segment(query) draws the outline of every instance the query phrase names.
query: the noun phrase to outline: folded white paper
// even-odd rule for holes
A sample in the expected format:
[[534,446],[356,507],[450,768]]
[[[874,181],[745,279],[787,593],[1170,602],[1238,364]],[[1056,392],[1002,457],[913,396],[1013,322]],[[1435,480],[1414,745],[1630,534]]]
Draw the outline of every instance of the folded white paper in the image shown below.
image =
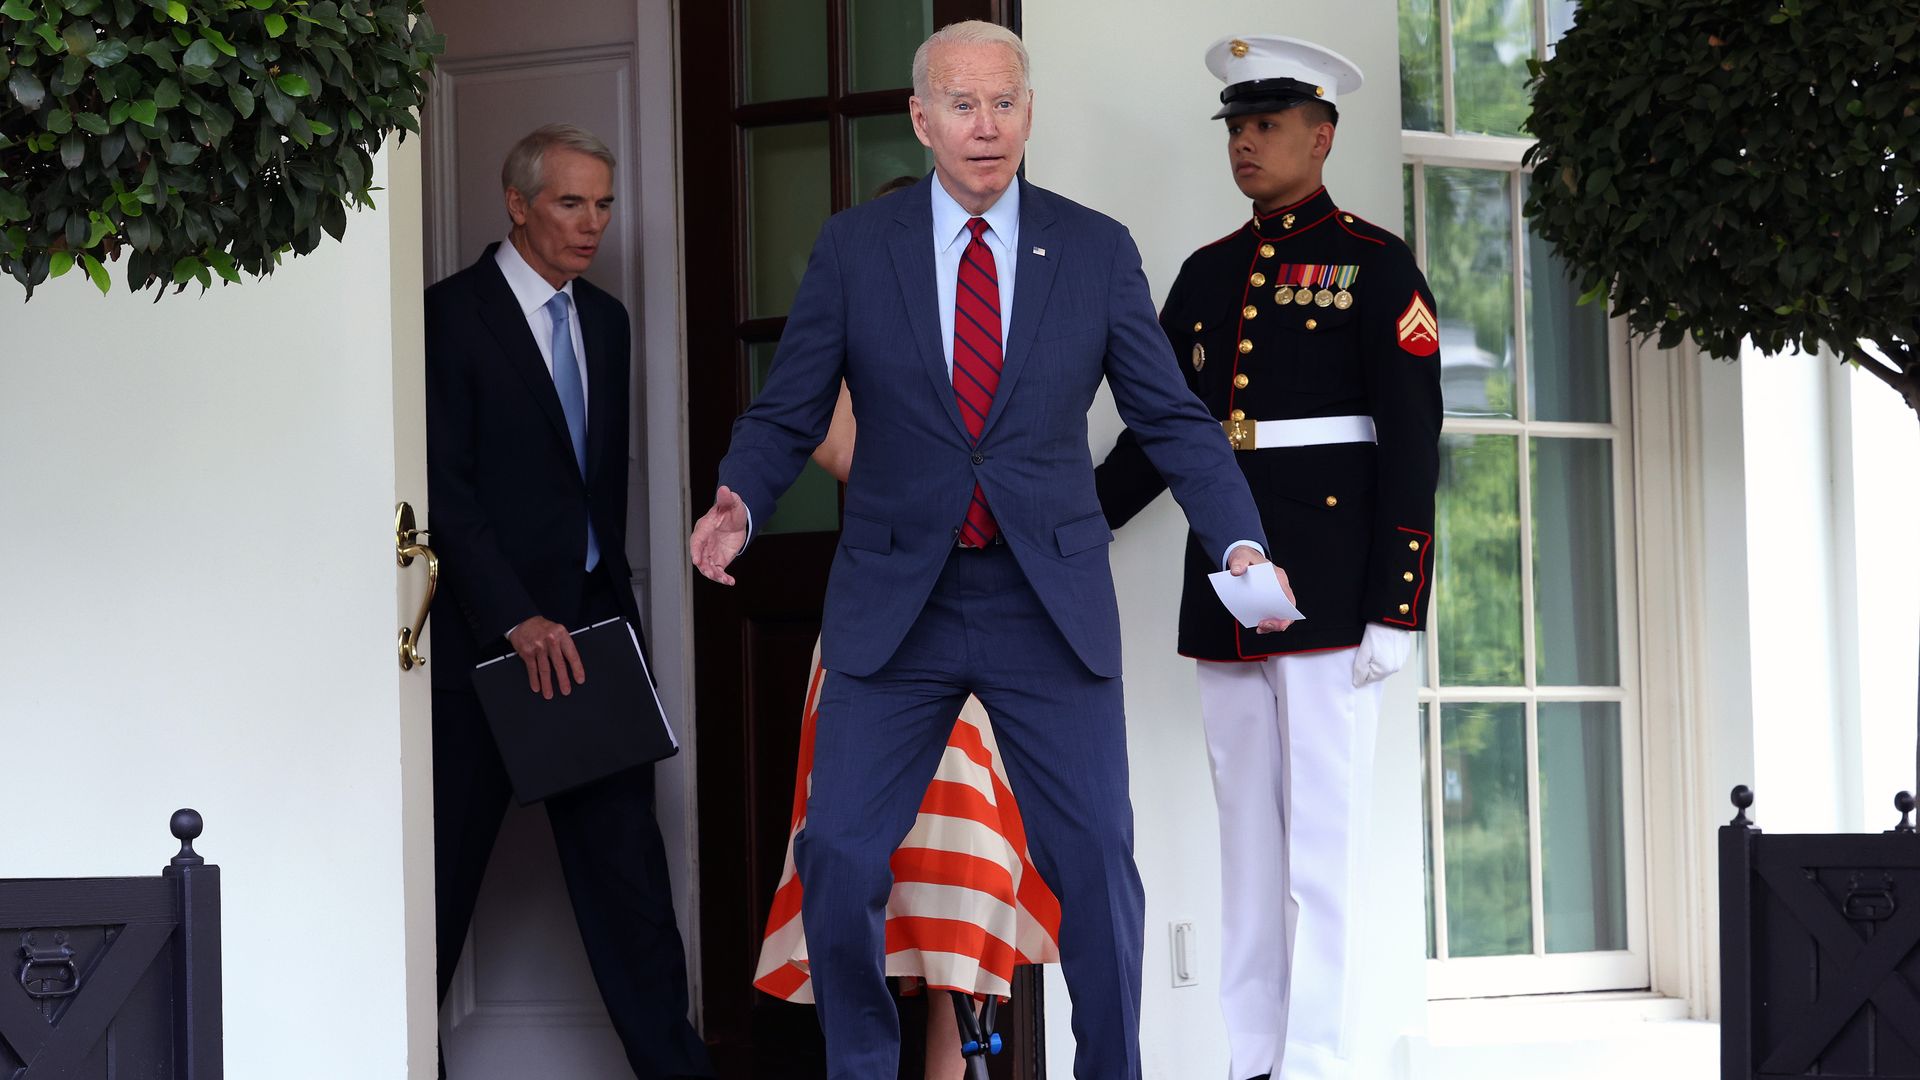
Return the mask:
[[1209,580],[1220,599],[1245,628],[1256,628],[1264,619],[1302,620],[1305,616],[1289,601],[1269,563],[1261,563],[1249,567],[1244,575],[1236,577],[1228,570],[1209,574]]

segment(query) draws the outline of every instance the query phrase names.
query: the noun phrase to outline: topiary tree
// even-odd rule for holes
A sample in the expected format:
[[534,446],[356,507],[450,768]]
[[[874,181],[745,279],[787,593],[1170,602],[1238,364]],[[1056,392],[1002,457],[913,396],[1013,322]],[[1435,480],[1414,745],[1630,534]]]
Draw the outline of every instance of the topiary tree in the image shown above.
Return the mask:
[[1746,339],[1766,353],[1824,347],[1882,379],[1920,413],[1920,25],[1920,0],[1784,0],[1765,6],[1718,0],[1587,0],[1551,60],[1535,66],[1530,130],[1540,141],[1527,155],[1538,177],[1525,206],[1534,228],[1635,331],[1671,346],[1689,334],[1708,353],[1733,359]]
[[0,0],[0,268],[32,293],[37,285],[78,265],[106,293],[109,261],[120,260],[128,289],[228,280],[269,274],[283,253],[311,253],[325,235],[343,236],[348,207],[372,206],[372,158],[391,131],[415,131],[432,59],[443,46],[416,0]]
[[1536,229],[1631,329],[1670,347],[1689,335],[1710,354],[1733,359],[1748,339],[1765,353],[1825,347],[1891,386],[1920,415],[1920,51],[1920,0],[1782,0],[1770,7],[1716,0],[1586,0],[1552,59],[1533,68],[1531,130],[1540,140],[1526,157],[1537,173],[1525,209]]

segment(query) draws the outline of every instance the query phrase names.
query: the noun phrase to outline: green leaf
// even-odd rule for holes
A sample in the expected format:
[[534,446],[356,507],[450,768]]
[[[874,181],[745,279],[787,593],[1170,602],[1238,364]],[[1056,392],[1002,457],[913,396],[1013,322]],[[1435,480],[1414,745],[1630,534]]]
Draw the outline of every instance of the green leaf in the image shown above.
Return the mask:
[[87,54],[88,61],[97,68],[105,69],[124,61],[130,53],[130,48],[124,41],[110,40],[99,43]]
[[186,4],[180,0],[167,0],[166,7],[167,14],[175,22],[184,24],[188,22],[189,16]]
[[201,27],[200,32],[203,39],[209,42],[222,53],[230,57],[237,57],[237,50],[222,33],[209,27]]
[[5,0],[0,6],[0,14],[22,22],[32,21],[38,18],[37,13],[23,0]]
[[97,211],[88,213],[89,232],[84,247],[91,249],[99,245],[103,239],[114,231],[113,221],[105,215]]
[[84,136],[77,132],[70,132],[62,137],[60,144],[60,156],[65,167],[70,170],[79,168],[85,157],[86,141]]
[[22,65],[15,67],[9,78],[8,84],[10,92],[21,107],[29,111],[36,111],[44,101],[46,96],[45,88],[34,72]]
[[117,126],[125,122],[130,115],[133,103],[125,99],[121,99],[113,102],[109,109],[108,118],[109,125]]
[[211,69],[218,61],[218,51],[212,42],[203,39],[192,43],[186,50],[181,60],[182,67],[190,68]]
[[49,112],[44,123],[47,131],[63,135],[71,131],[73,126],[72,114],[65,109],[55,108]]
[[282,92],[291,97],[304,97],[310,93],[310,85],[306,79],[300,75],[288,72],[280,74],[275,80],[276,84]]
[[204,265],[198,257],[189,255],[181,258],[174,263],[171,270],[173,284],[183,284],[204,271]]
[[287,26],[285,18],[277,14],[268,14],[263,21],[269,37],[277,39],[285,34]]
[[94,284],[103,295],[107,295],[110,290],[111,282],[106,270],[99,260],[90,254],[81,254],[80,260]]
[[26,220],[30,215],[30,209],[27,200],[9,187],[0,186],[0,223]]
[[309,126],[311,130],[315,135],[324,136],[334,134],[335,129],[328,125],[318,120],[309,120]]
[[250,90],[240,84],[233,84],[228,87],[228,97],[241,118],[251,118],[255,109],[256,102],[254,96]]
[[69,252],[63,250],[51,253],[49,277],[56,280],[71,270],[75,262],[74,256]]
[[[156,98],[134,101],[130,107],[130,116],[136,122],[144,126],[153,127],[157,125],[158,111],[162,107],[158,95],[171,82],[169,80],[156,89]],[[173,92],[174,104],[178,104],[179,93],[177,87]]]
[[109,129],[108,121],[97,113],[89,112],[84,112],[75,115],[75,123],[86,132],[96,135],[105,135]]

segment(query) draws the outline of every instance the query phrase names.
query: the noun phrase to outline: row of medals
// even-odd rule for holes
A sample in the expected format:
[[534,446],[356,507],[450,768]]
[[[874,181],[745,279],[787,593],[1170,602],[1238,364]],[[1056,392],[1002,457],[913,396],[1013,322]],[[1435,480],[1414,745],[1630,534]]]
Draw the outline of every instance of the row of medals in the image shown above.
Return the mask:
[[1297,289],[1287,285],[1282,285],[1274,292],[1275,303],[1282,305],[1293,304],[1304,306],[1311,304],[1324,308],[1331,306],[1343,311],[1349,309],[1353,303],[1353,295],[1344,288],[1336,293],[1330,289],[1322,288],[1317,293],[1309,287],[1304,286]]

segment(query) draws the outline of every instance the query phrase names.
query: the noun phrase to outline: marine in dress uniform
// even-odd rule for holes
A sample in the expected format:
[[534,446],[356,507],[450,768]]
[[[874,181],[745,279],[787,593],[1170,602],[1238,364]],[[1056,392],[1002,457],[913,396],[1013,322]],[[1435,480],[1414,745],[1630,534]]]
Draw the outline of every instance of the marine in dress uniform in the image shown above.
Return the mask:
[[[1255,215],[1236,231],[1192,253],[1171,288],[1160,320],[1190,387],[1218,419],[1251,488],[1277,557],[1289,565],[1302,621],[1280,634],[1258,634],[1223,612],[1206,579],[1217,559],[1188,539],[1178,650],[1195,661],[1220,819],[1223,874],[1223,1002],[1235,1080],[1266,1076],[1311,1080],[1350,1076],[1347,1022],[1353,885],[1367,806],[1382,679],[1404,664],[1427,613],[1433,571],[1432,538],[1442,405],[1434,300],[1404,241],[1338,206],[1319,181],[1338,119],[1337,98],[1360,87],[1361,73],[1350,61],[1311,43],[1268,36],[1223,39],[1208,50],[1207,67],[1228,85],[1221,95],[1235,180],[1255,204]],[[1155,499],[1166,486],[1129,430],[1097,471],[1098,496],[1116,529]]]

